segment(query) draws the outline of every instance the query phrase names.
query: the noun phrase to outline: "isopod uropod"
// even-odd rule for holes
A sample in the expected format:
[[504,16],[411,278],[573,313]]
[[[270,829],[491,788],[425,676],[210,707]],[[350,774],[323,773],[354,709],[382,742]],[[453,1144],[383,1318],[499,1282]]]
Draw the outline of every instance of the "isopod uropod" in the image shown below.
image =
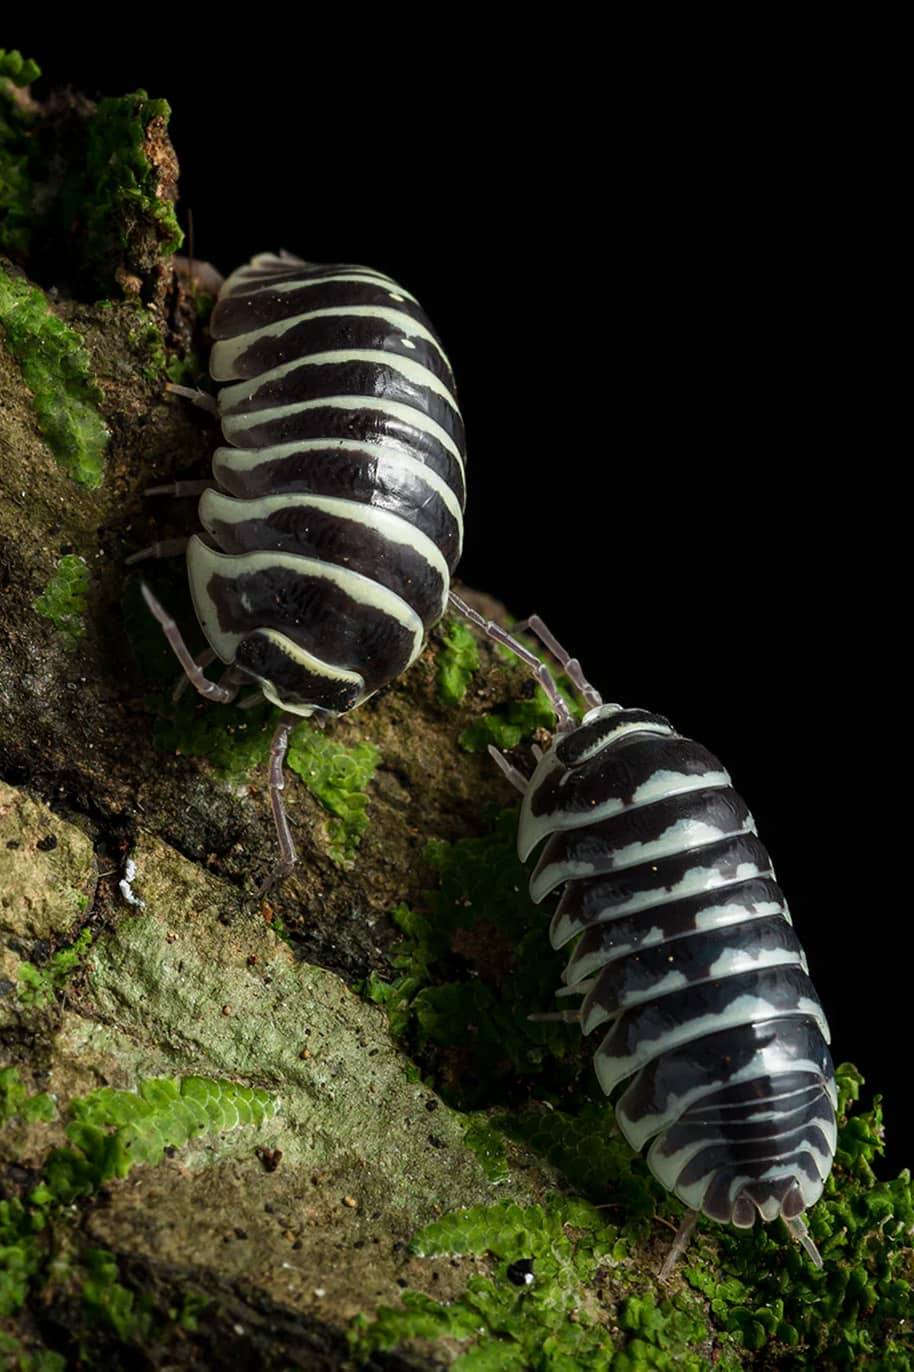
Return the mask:
[[491,748],[507,777],[523,794],[517,841],[522,861],[545,841],[529,884],[534,903],[562,890],[549,930],[553,948],[575,941],[558,994],[584,997],[579,1009],[558,1015],[604,1033],[593,1058],[599,1083],[613,1099],[620,1129],[634,1150],[647,1147],[646,1161],[653,1175],[688,1208],[662,1275],[666,1275],[682,1251],[699,1213],[744,1229],[780,1216],[817,1265],[822,1263],[802,1216],[821,1196],[835,1154],[837,1092],[828,1045],[830,1033],[780,887],[751,815],[717,759],[653,712],[606,704],[537,616],[525,622],[558,661],[588,707],[577,727],[546,666],[513,635],[484,619],[452,592],[454,607],[533,667],[557,714],[556,735],[529,780]]
[[[149,493],[200,494],[199,515],[205,533],[144,550],[129,561],[185,550],[194,609],[211,650],[195,663],[172,618],[145,585],[142,591],[193,686],[212,701],[230,703],[246,682],[283,711],[274,736],[270,764],[270,794],[281,850],[280,875],[291,869],[296,853],[282,803],[282,766],[291,727],[302,716],[332,717],[350,711],[413,664],[446,605],[451,575],[461,552],[466,441],[451,368],[433,328],[415,298],[383,273],[362,266],[310,264],[284,253],[259,255],[224,281],[212,315],[210,373],[220,388],[212,407],[218,415],[226,445],[214,451],[211,480],[156,487]],[[207,680],[202,668],[217,657],[229,668],[219,683]]]

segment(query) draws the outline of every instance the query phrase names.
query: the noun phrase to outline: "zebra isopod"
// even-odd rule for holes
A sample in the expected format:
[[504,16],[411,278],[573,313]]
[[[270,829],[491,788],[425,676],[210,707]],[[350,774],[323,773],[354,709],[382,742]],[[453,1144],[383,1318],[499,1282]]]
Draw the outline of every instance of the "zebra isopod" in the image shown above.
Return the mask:
[[[143,592],[195,689],[214,701],[228,703],[246,683],[283,711],[270,754],[271,799],[282,853],[281,874],[292,868],[295,851],[282,803],[282,764],[291,727],[300,716],[333,717],[353,709],[408,668],[420,654],[428,631],[443,613],[463,536],[465,441],[452,370],[437,336],[416,299],[385,274],[363,266],[310,264],[286,254],[262,254],[230,276],[222,285],[211,319],[210,375],[220,385],[214,406],[225,442],[213,455],[212,480],[154,489],[179,494],[200,493],[199,514],[204,531],[186,542],[187,569],[195,612],[210,648],[204,660],[220,659],[229,668],[219,684],[208,680],[185,646],[173,620],[146,586]],[[172,551],[171,545],[157,545],[136,557]]]
[[822,1263],[802,1216],[820,1198],[836,1149],[837,1091],[828,1047],[829,1029],[784,897],[751,815],[720,762],[700,744],[681,736],[660,714],[605,703],[537,616],[528,621],[582,695],[588,710],[576,726],[547,669],[524,645],[451,594],[454,607],[533,666],[557,713],[557,733],[529,779],[491,749],[511,782],[523,793],[517,841],[521,861],[540,850],[529,884],[534,903],[560,893],[549,930],[553,948],[572,947],[559,996],[583,996],[580,1009],[559,1016],[580,1022],[582,1033],[602,1032],[593,1058],[597,1079],[613,1103],[620,1130],[660,1183],[688,1208],[663,1273],[675,1262],[699,1213],[742,1229],[780,1216],[817,1265]]

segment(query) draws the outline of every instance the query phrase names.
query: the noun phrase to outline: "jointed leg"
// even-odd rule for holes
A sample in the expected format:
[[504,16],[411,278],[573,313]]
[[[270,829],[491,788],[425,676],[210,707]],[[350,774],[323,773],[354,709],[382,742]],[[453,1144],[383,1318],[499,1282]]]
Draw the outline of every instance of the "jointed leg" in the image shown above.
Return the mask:
[[534,613],[524,621],[513,626],[514,635],[526,630],[537,636],[557,661],[565,674],[577,689],[589,707],[594,708],[604,704],[599,693],[585,678],[579,660],[570,656],[557,640],[539,616]]
[[548,697],[557,717],[557,732],[567,732],[575,727],[575,722],[547,667],[539,658],[509,633],[493,621],[485,619],[457,594],[451,590],[448,598],[452,607],[483,631],[492,639],[508,648],[532,669],[537,680]]
[[823,1260],[811,1236],[808,1228],[801,1215],[788,1218],[784,1221],[791,1235],[802,1247],[817,1268],[823,1268]]
[[212,478],[207,479],[184,480],[167,483],[147,488],[143,491],[144,497],[163,495],[177,497],[185,497],[199,495],[214,485]]
[[487,749],[488,752],[511,785],[515,787],[522,795],[526,793],[528,785],[528,780],[518,769],[514,767],[499,749],[490,744]]
[[697,1210],[688,1210],[678,1229],[672,1245],[660,1270],[659,1276],[660,1282],[666,1282],[671,1274],[680,1258],[688,1246],[699,1215]]
[[198,388],[192,388],[168,382],[165,387],[165,391],[184,398],[213,415],[218,414],[218,405],[214,396]]
[[[212,649],[208,648],[198,655],[194,661],[197,668],[204,669],[212,663],[216,659],[216,654]],[[172,699],[173,703],[177,703],[180,699],[189,684],[189,679],[186,675],[182,675],[175,687],[172,694]]]
[[142,582],[141,591],[144,599],[151,612],[161,625],[166,637],[190,682],[202,696],[219,703],[230,703],[237,694],[239,687],[229,688],[208,680],[205,676],[201,667],[193,658],[184,641],[177,624],[153,594],[146,584]]
[[184,553],[189,542],[189,537],[182,537],[158,541],[140,550],[125,560],[125,565],[132,565],[143,560],[152,559],[159,559]]
[[272,875],[263,885],[259,894],[264,895],[291,872],[297,861],[297,855],[283,801],[284,781],[283,766],[291,730],[301,717],[288,711],[281,717],[273,735],[269,763],[269,794],[281,855],[280,863]]

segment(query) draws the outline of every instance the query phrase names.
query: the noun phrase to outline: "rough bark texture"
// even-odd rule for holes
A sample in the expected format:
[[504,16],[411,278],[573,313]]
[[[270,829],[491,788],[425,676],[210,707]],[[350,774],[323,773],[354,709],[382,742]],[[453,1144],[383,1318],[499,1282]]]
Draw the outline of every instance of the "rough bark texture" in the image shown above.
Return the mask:
[[[742,1241],[705,1226],[688,1269],[663,1291],[655,1276],[678,1215],[617,1138],[573,1029],[527,1025],[525,1011],[546,1008],[559,963],[547,950],[544,914],[524,907],[523,874],[510,853],[510,822],[493,818],[512,796],[483,751],[467,752],[467,728],[485,716],[514,743],[538,722],[525,675],[482,643],[478,663],[457,669],[466,696],[449,704],[439,673],[455,659],[440,627],[413,670],[327,734],[288,779],[287,798],[301,863],[268,902],[255,892],[277,856],[263,768],[270,712],[226,713],[195,698],[169,703],[177,668],[144,610],[124,556],[154,539],[192,527],[191,503],[143,501],[145,486],[203,470],[213,437],[210,420],[165,392],[166,366],[206,347],[198,298],[171,271],[166,211],[175,194],[176,164],[156,102],[106,112],[105,128],[140,130],[124,158],[140,190],[75,214],[60,186],[80,186],[95,108],[74,96],[37,111],[20,97],[9,127],[41,148],[59,183],[21,207],[3,271],[18,302],[27,266],[50,314],[85,351],[108,437],[100,483],[79,485],[42,427],[24,361],[0,328],[0,1077],[0,1353],[15,1367],[107,1366],[272,1368],[401,1367],[706,1367],[838,1365],[908,1366],[900,1284],[910,1275],[910,1190],[861,1174],[878,1146],[878,1118],[861,1127],[845,1160],[847,1196],[884,1196],[850,1251],[853,1221],[838,1219],[821,1289],[782,1235]],[[143,566],[198,648],[180,564]],[[841,1311],[873,1329],[871,1349],[829,1329]],[[817,1302],[830,1314],[803,1324],[780,1275],[797,1287],[801,1314]],[[378,752],[365,784],[354,782],[366,743]],[[65,250],[55,217],[70,215]],[[610,1204],[604,1216],[575,1196]]]

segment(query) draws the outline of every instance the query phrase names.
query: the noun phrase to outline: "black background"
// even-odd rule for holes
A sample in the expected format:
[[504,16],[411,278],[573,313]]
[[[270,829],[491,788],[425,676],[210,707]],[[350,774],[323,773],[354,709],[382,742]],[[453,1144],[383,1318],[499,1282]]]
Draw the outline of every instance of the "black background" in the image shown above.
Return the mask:
[[787,895],[833,1030],[835,1060],[854,1059],[872,1091],[885,1092],[891,1168],[910,1162],[911,844],[913,826],[904,651],[909,617],[903,583],[910,522],[906,475],[910,426],[902,412],[901,242],[893,86],[850,44],[837,64],[816,47],[749,72],[740,60],[654,70],[650,50],[587,63],[584,52],[489,50],[448,63],[448,37],[425,35],[425,53],[407,50],[403,27],[381,32],[356,63],[347,37],[290,32],[277,14],[251,15],[214,49],[191,12],[159,49],[98,52],[12,37],[46,69],[37,95],[66,80],[94,96],[143,88],[173,105],[172,134],[182,167],[180,219],[193,212],[195,254],[227,272],[256,252],[284,248],[316,261],[360,261],[387,271],[421,299],[454,362],[468,434],[470,491],[462,578],[524,614],[536,609],[577,654],[606,698],[657,708],[722,758],[752,808]]

